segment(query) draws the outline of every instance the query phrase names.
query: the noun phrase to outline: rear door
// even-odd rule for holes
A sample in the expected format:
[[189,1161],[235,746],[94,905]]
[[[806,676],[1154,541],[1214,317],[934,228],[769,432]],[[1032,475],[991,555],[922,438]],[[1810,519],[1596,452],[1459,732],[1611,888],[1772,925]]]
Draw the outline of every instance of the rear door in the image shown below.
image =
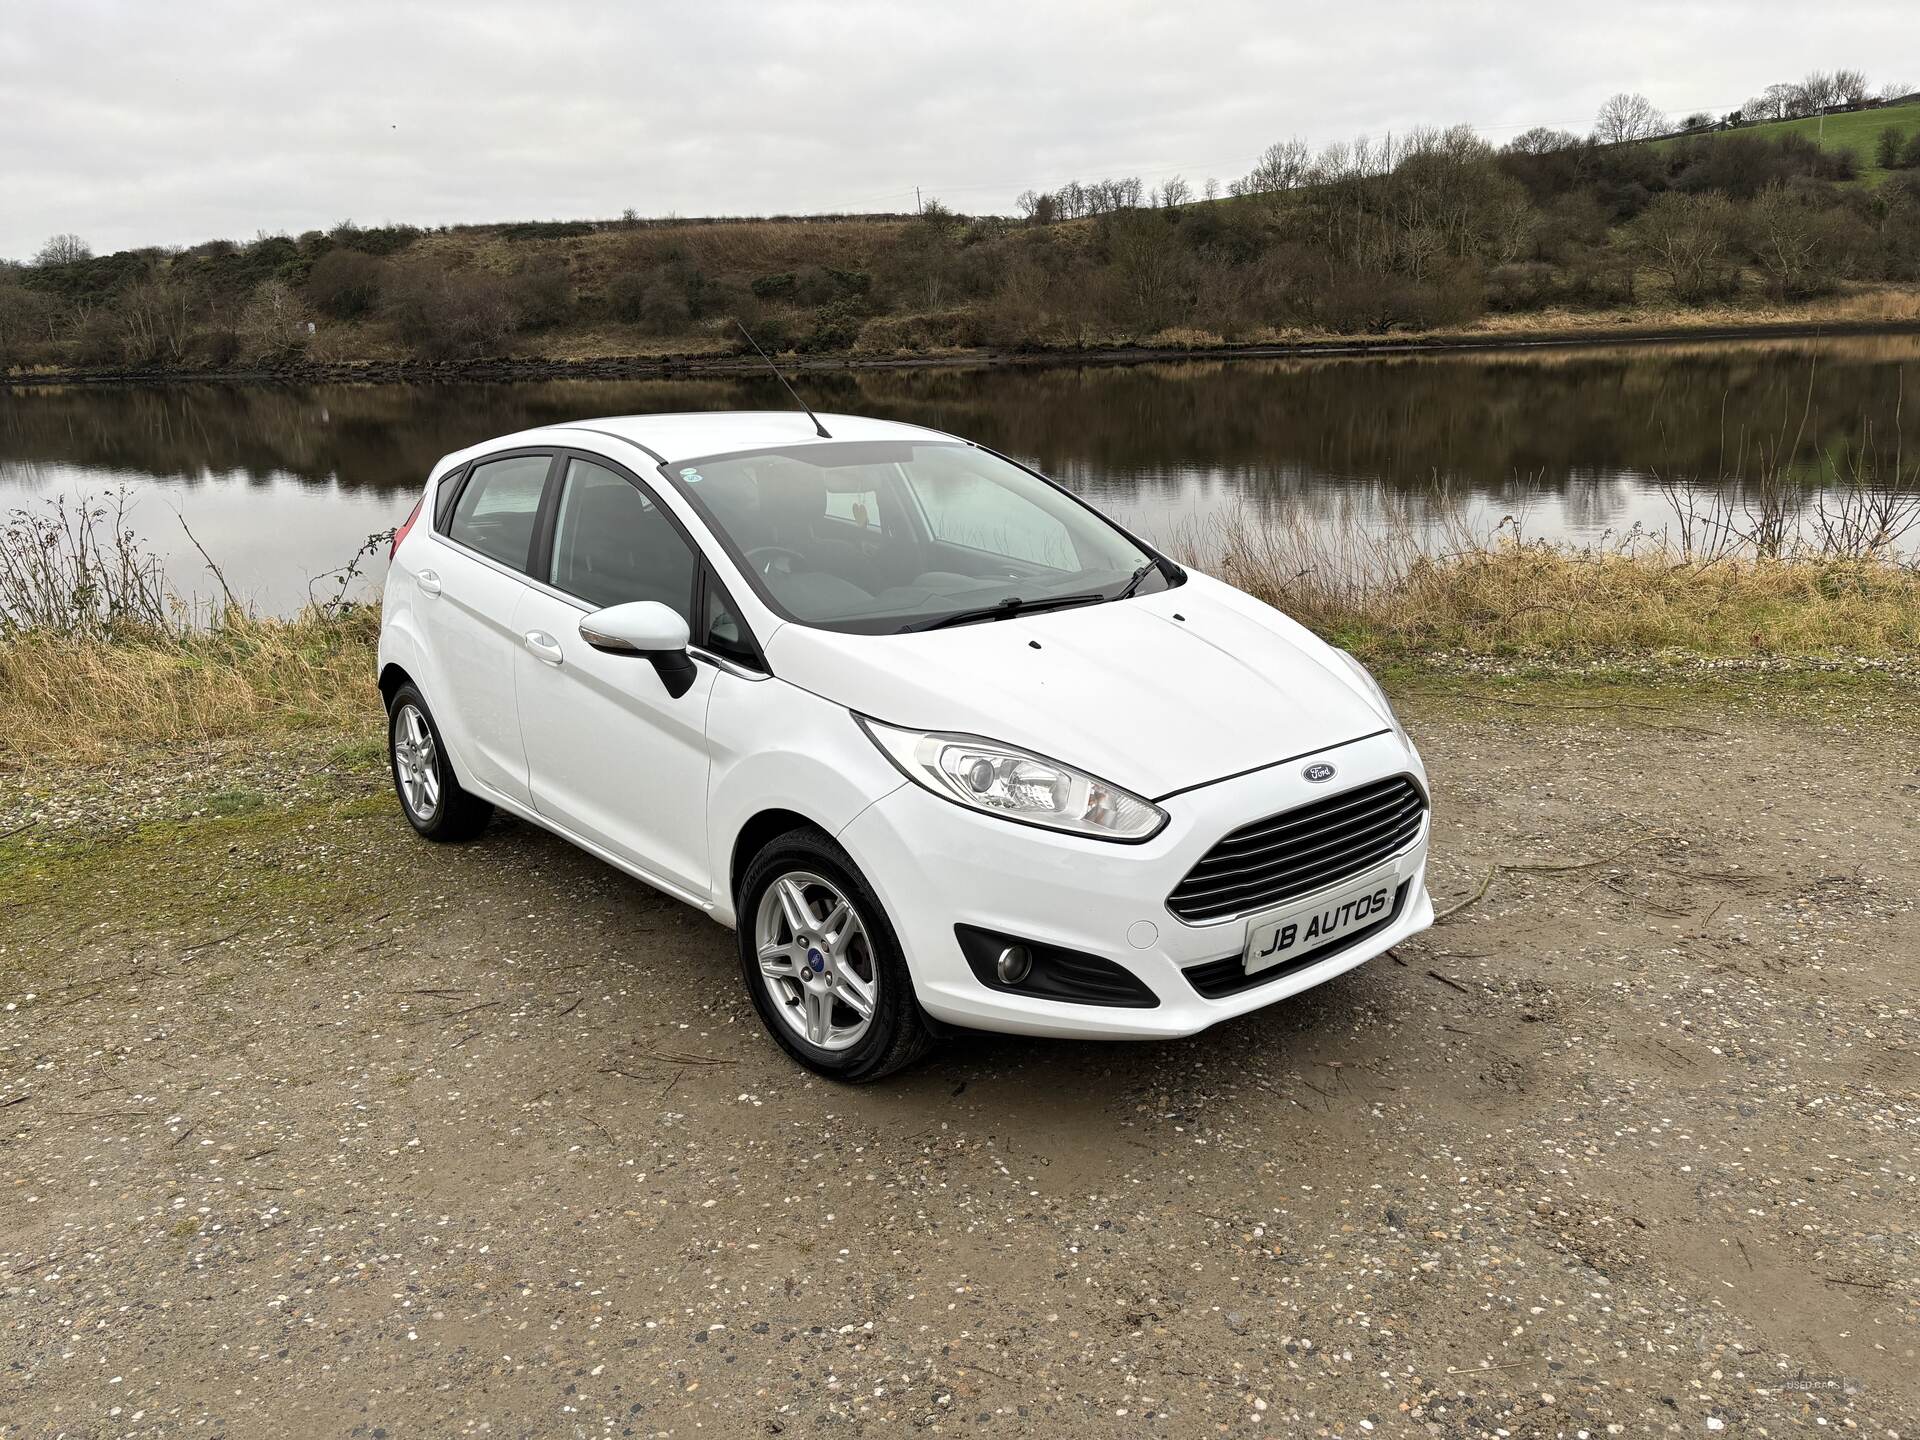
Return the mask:
[[513,452],[476,461],[461,480],[453,502],[437,517],[433,544],[423,548],[414,572],[421,596],[419,612],[437,676],[429,702],[463,779],[524,804],[530,795],[514,690],[515,661],[523,646],[513,616],[528,588],[526,574],[555,456],[551,450]]
[[579,637],[582,615],[610,605],[643,600],[663,602],[691,623],[700,559],[690,539],[640,479],[600,458],[563,454],[546,538],[536,549],[536,581],[517,610],[516,691],[534,804],[539,812],[674,888],[705,898],[712,883],[706,831],[707,760],[706,719],[715,667],[700,663],[691,689],[671,696],[648,659],[596,651]]

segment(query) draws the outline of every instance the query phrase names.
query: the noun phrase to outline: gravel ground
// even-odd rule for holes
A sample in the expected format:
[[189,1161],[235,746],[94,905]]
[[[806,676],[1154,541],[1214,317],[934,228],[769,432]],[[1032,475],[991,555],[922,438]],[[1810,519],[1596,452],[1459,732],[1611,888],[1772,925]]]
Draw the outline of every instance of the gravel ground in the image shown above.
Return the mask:
[[1405,702],[1437,782],[1436,902],[1480,896],[1420,941],[1293,1001],[1178,1044],[1111,1046],[968,1038],[885,1086],[849,1091],[797,1072],[762,1034],[737,982],[729,934],[537,831],[510,822],[451,852],[412,839],[366,749],[301,742],[175,754],[113,774],[40,773],[1,785],[0,865],[0,1436],[891,1435],[906,1430],[1021,1435],[1377,1434],[1559,1436],[1839,1431],[1920,1437],[1920,1273],[1915,1174],[1920,1141],[1920,721],[1896,691],[1756,701],[1466,697],[1452,681]]

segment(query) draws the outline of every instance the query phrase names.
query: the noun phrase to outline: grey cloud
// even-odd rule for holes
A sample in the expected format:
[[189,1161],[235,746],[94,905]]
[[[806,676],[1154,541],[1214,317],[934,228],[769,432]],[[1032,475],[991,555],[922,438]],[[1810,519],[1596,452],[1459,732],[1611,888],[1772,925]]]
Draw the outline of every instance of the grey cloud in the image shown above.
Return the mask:
[[1428,123],[1472,122],[1497,141],[1536,122],[1583,129],[1608,93],[1640,89],[1670,112],[1731,107],[1768,82],[1817,66],[1858,65],[1880,80],[1890,57],[1920,55],[1920,9],[1876,0],[1815,12],[1800,4],[1430,5],[1369,0],[1333,7],[1216,0],[1178,4],[1091,0],[582,4],[243,3],[239,0],[7,0],[0,50],[0,255],[27,256],[53,231],[78,231],[99,251],[324,226],[342,219],[431,223],[619,214],[737,214],[910,207],[915,184],[962,210],[1007,212],[1019,190],[1118,173],[1233,177],[1271,140],[1299,134],[1314,144]]

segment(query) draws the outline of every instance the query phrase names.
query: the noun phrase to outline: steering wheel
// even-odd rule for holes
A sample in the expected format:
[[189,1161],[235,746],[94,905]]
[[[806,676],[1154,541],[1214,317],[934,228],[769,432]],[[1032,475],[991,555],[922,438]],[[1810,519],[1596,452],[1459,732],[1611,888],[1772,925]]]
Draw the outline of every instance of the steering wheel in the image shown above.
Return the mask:
[[[774,573],[773,560],[784,556],[791,562],[797,562],[804,567],[809,563],[807,557],[792,549],[777,545],[765,545],[747,551],[744,558],[762,574],[767,575]],[[794,574],[794,566],[790,563],[778,573]],[[766,561],[762,561],[762,556],[769,557]]]

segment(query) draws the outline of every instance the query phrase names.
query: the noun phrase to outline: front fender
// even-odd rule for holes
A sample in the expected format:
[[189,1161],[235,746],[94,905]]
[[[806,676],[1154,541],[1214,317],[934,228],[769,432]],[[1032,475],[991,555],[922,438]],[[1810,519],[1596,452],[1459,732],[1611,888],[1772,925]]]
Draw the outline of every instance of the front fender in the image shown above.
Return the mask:
[[[907,782],[858,727],[848,709],[776,678],[750,681],[725,672],[718,678],[709,712],[708,732],[711,760],[709,787],[709,841],[714,887],[713,919],[735,925],[732,862],[736,842],[757,817],[776,811],[791,812],[837,838],[866,807]],[[855,853],[854,860],[871,879],[870,867]]]

